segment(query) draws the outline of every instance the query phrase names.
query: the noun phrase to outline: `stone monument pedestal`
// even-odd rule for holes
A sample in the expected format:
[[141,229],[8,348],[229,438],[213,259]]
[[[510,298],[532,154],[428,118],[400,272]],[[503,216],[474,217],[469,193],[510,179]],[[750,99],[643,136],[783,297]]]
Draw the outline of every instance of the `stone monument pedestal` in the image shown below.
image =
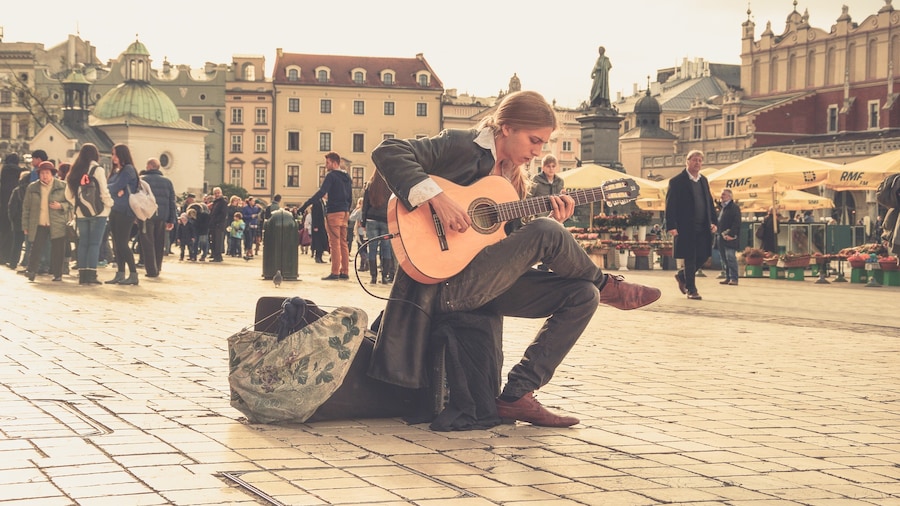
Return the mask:
[[610,107],[592,107],[585,115],[575,118],[581,125],[581,156],[583,163],[591,163],[601,165],[620,170],[621,165],[618,152],[619,126],[625,117]]

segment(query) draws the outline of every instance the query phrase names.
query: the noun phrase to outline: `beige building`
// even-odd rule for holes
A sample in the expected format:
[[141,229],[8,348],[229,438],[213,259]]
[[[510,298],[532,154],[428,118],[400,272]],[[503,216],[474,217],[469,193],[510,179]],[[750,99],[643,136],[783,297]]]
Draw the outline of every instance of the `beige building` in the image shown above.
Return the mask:
[[392,137],[411,138],[436,135],[441,129],[441,100],[443,85],[422,54],[409,58],[322,55],[287,53],[278,48],[273,76],[275,98],[274,157],[273,193],[281,194],[286,205],[301,204],[318,190],[324,175],[324,155],[331,150],[341,155],[353,182],[354,192],[360,195],[364,184],[374,171],[370,153],[383,139]]
[[235,55],[226,84],[225,98],[224,133],[224,182],[247,189],[251,195],[269,202],[276,192],[276,172],[273,168],[275,139],[274,134],[275,119],[274,112],[274,84],[265,78],[265,58],[260,55]]
[[[456,89],[449,89],[445,92],[441,102],[443,120],[442,129],[464,129],[476,127],[486,115],[493,114],[500,100],[507,94],[522,89],[520,79],[515,74],[510,80],[508,90],[500,92],[499,96],[483,97],[471,96],[467,94],[458,94]],[[552,154],[557,158],[559,166],[563,171],[580,166],[581,148],[581,125],[575,118],[583,113],[575,109],[561,108],[552,103],[557,117],[558,127],[551,139],[543,148],[543,155]],[[540,169],[540,160],[534,160],[530,168],[531,174],[536,174]]]

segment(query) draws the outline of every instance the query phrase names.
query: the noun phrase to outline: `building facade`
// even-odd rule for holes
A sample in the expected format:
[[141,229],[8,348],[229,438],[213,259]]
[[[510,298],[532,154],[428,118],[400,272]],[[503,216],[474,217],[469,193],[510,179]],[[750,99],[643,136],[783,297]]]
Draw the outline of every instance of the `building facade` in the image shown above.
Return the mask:
[[225,115],[220,119],[224,125],[224,135],[223,152],[219,155],[224,161],[223,182],[245,188],[255,197],[268,202],[276,192],[274,161],[275,138],[274,89],[273,83],[265,76],[265,58],[260,55],[235,55],[227,79],[225,95]]
[[278,48],[272,78],[274,86],[274,114],[277,119],[274,130],[273,192],[281,194],[286,205],[302,203],[318,190],[324,175],[324,155],[332,150],[341,155],[352,180],[355,194],[361,195],[364,183],[375,171],[370,152],[384,139],[393,137],[412,138],[436,135],[441,129],[441,100],[443,85],[422,54],[409,58],[319,55],[288,53]]

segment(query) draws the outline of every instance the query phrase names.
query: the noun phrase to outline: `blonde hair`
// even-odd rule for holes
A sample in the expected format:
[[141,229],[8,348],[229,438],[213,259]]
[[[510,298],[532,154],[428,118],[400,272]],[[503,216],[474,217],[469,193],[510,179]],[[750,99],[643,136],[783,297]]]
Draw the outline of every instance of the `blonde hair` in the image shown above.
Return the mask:
[[[556,115],[552,107],[539,93],[532,91],[518,91],[505,96],[497,108],[496,112],[492,115],[485,117],[479,125],[479,129],[490,128],[495,137],[499,136],[503,126],[509,126],[510,128],[531,130],[549,127],[556,131],[558,125]],[[517,170],[512,171],[508,174],[503,170],[521,197],[526,195],[529,180],[524,166],[519,166]]]

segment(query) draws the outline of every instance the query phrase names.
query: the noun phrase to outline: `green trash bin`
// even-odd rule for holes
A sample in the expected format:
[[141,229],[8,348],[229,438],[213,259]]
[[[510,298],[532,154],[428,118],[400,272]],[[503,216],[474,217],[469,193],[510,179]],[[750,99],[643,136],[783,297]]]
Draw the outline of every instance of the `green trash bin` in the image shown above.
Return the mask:
[[273,279],[279,269],[284,280],[298,280],[299,233],[297,224],[291,212],[284,210],[279,210],[272,213],[271,217],[265,222],[263,240],[263,279]]

